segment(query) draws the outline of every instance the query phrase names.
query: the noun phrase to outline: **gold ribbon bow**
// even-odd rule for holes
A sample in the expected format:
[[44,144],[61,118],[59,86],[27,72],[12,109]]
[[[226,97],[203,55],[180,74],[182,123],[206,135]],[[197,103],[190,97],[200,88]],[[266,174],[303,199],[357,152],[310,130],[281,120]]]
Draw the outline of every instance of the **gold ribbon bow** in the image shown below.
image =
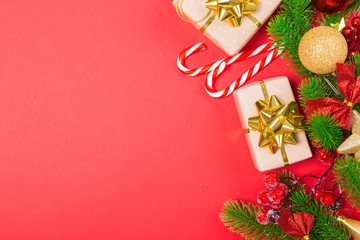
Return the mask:
[[182,0],[177,0],[176,5],[176,10],[179,16],[185,21],[191,22],[195,23],[200,22],[206,19],[213,10],[213,13],[209,19],[203,25],[200,30],[203,34],[206,30],[215,19],[217,15],[220,21],[227,21],[231,27],[237,27],[241,25],[242,20],[243,16],[247,16],[251,21],[255,23],[257,27],[261,27],[261,23],[253,16],[251,14],[255,13],[257,9],[259,4],[259,0],[209,0],[205,3],[206,7],[209,11],[205,16],[205,17],[197,21],[192,20],[186,17],[182,9]]
[[201,28],[201,32],[204,32],[208,26],[212,23],[217,15],[220,21],[227,21],[231,27],[237,27],[241,25],[242,18],[245,15],[252,20],[259,28],[262,24],[254,17],[251,14],[255,13],[258,7],[259,0],[208,0],[206,3],[206,8],[215,12],[213,14]]
[[337,149],[340,154],[355,154],[355,156],[360,162],[360,113],[353,109],[352,114],[352,120],[351,125],[352,135],[349,137],[340,145],[338,149]]
[[265,100],[260,100],[255,103],[258,115],[253,117],[249,117],[248,124],[250,128],[247,132],[256,131],[260,132],[259,147],[261,148],[267,146],[270,152],[274,155],[280,148],[284,162],[284,166],[289,164],[286,152],[284,146],[285,142],[296,146],[296,142],[295,133],[305,130],[305,128],[302,121],[304,117],[298,113],[298,106],[296,102],[292,101],[287,104],[283,105],[274,94],[269,98],[264,81],[260,82]]

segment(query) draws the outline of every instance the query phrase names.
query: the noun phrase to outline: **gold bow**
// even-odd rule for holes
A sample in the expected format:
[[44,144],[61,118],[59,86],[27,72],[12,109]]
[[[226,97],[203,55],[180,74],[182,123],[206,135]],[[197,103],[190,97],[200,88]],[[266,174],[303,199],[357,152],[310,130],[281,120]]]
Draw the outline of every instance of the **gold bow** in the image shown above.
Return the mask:
[[340,154],[355,154],[355,156],[360,162],[360,113],[353,109],[352,114],[352,135],[348,138],[340,145],[338,149],[337,149]]
[[305,130],[305,127],[302,121],[304,117],[298,113],[298,106],[296,102],[292,101],[287,104],[283,105],[274,94],[269,99],[264,82],[260,82],[264,94],[265,100],[260,100],[255,103],[257,109],[258,115],[250,118],[249,117],[248,124],[250,128],[249,132],[254,130],[260,132],[259,147],[261,148],[267,146],[270,152],[274,155],[280,148],[284,162],[284,165],[288,165],[288,159],[285,150],[284,145],[286,142],[295,146],[297,142],[295,137],[295,133]]
[[207,28],[214,20],[217,15],[220,21],[227,21],[231,27],[237,27],[241,25],[242,19],[244,15],[245,15],[259,27],[261,26],[261,23],[254,17],[251,14],[255,13],[258,7],[259,0],[208,0],[205,7],[214,12],[213,14],[201,28],[201,32],[204,32]]

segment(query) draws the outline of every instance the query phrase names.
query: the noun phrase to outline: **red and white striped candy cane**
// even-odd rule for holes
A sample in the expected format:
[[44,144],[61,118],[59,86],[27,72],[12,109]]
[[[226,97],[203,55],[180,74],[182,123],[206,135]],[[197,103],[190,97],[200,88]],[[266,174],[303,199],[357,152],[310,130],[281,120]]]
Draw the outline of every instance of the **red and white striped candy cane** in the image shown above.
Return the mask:
[[213,71],[217,67],[223,62],[224,62],[228,65],[235,63],[240,61],[257,55],[274,49],[274,47],[269,43],[264,44],[258,47],[248,51],[242,52],[234,56],[230,56],[217,61],[198,68],[192,69],[187,68],[185,65],[186,58],[195,53],[205,50],[206,48],[205,44],[202,42],[195,45],[185,49],[181,52],[177,59],[177,66],[181,72],[188,76],[198,76]]
[[211,97],[218,98],[222,98],[226,97],[230,95],[237,89],[242,86],[245,82],[251,78],[265,67],[275,59],[282,53],[282,50],[276,49],[276,48],[272,51],[264,58],[251,68],[235,81],[228,87],[222,90],[218,91],[214,90],[213,85],[214,80],[226,69],[229,65],[224,61],[212,71],[209,74],[205,83],[205,88],[207,92]]

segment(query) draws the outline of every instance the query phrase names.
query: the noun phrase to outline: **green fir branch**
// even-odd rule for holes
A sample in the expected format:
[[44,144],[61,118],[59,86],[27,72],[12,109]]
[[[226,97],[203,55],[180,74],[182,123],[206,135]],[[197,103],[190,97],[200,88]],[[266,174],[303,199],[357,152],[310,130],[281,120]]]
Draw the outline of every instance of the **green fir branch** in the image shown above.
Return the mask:
[[360,180],[359,176],[360,168],[360,162],[353,157],[345,156],[345,157],[338,159],[335,165],[334,172],[336,176],[336,180],[340,185],[343,191],[347,193],[346,198],[352,205],[356,209],[360,210]]
[[333,117],[326,114],[315,114],[311,115],[306,123],[308,130],[308,135],[312,141],[318,143],[319,147],[323,148],[327,151],[332,151],[338,148],[344,140],[342,128],[338,126]]
[[[310,239],[315,240],[350,240],[350,235],[343,224],[336,220],[336,215],[328,210],[327,208],[321,205],[317,201],[313,201],[312,203],[306,206],[293,208],[293,210],[297,212],[307,212],[314,215],[314,222],[312,230],[310,233]],[[306,193],[304,185],[302,185],[299,190],[291,193],[288,198],[296,205],[304,205],[309,202],[311,197],[308,195]]]
[[225,202],[222,210],[219,215],[221,222],[223,222],[225,226],[227,226],[230,231],[237,233],[246,238],[255,240],[259,239],[266,240],[279,239],[283,239],[287,240],[294,239],[286,235],[278,225],[270,224],[265,225],[261,225],[256,219],[256,215],[258,211],[262,210],[262,208],[258,206],[254,205],[250,203],[244,203],[241,201],[231,200]]
[[302,76],[310,76],[313,74],[305,68],[301,62],[299,56],[298,51],[298,47],[301,39],[306,32],[311,28],[313,20],[314,12],[312,9],[312,0],[283,0],[283,3],[280,7],[280,12],[269,21],[268,28],[268,34],[270,35],[270,39],[276,47],[282,48],[285,52],[281,55],[289,64],[298,75]]
[[299,95],[300,93],[299,99],[302,107],[305,107],[305,101],[307,100],[321,98],[328,97],[330,96],[332,91],[329,86],[325,83],[321,81],[320,81],[314,77],[309,77],[308,79],[304,79],[301,83],[298,89],[299,89]]
[[[327,208],[319,204],[315,200],[308,205],[301,207],[297,207],[293,208],[293,212],[307,212],[314,215],[314,222],[313,227],[310,233],[310,239],[315,240],[350,240],[350,235],[342,223],[338,222],[334,213],[330,212]],[[306,194],[305,185],[300,183],[297,188],[286,197],[291,201],[293,205],[306,205],[311,199],[310,195]],[[285,170],[279,174],[280,179],[285,177],[289,177],[293,179],[296,179],[293,173]],[[286,183],[286,179],[284,182]]]
[[334,27],[332,26],[336,25],[338,26],[342,18],[344,18],[346,22],[347,18],[348,20],[349,14],[344,15],[340,15],[336,14],[330,15],[322,13],[321,14],[321,18],[319,18],[317,22],[322,26],[329,26]]

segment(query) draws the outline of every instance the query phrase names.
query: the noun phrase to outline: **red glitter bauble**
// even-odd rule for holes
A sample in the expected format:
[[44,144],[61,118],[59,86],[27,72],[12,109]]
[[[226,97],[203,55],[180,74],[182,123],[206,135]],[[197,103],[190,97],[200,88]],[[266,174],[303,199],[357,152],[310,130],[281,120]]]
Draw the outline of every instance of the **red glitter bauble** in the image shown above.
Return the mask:
[[316,8],[317,9],[321,12],[328,14],[333,14],[338,13],[345,9],[345,7],[349,4],[349,0],[315,0],[313,1]]
[[360,28],[360,17],[358,16],[356,17],[354,17],[351,21],[351,25],[355,28]]
[[348,26],[346,26],[346,27],[342,29],[342,33],[344,37],[348,39],[353,36],[354,31],[353,31],[352,27]]

